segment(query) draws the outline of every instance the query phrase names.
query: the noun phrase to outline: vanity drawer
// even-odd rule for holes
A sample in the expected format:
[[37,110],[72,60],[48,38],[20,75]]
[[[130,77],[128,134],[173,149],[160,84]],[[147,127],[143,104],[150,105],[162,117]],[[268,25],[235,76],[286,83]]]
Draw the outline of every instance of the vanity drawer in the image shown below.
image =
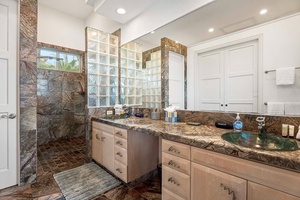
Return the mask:
[[114,138],[115,142],[115,146],[116,146],[127,149],[127,140],[116,136]]
[[175,170],[185,174],[190,175],[190,161],[185,159],[180,158],[176,156],[171,155],[163,152],[162,155],[162,164],[171,168]]
[[178,171],[176,171],[166,166],[163,166],[162,173],[162,186],[172,192],[180,196],[185,199],[190,199],[190,176],[187,175],[182,173],[178,173]]
[[113,134],[114,132],[114,127],[112,126],[107,125],[102,123],[96,122],[93,121],[92,124],[92,128],[95,129],[101,130],[107,133],[109,133]]
[[115,160],[114,167],[115,167],[114,170],[114,174],[118,177],[125,182],[127,182],[127,166],[126,166],[123,164]]
[[190,146],[188,145],[178,143],[166,140],[162,140],[162,152],[168,153],[185,159],[190,160]]
[[171,192],[165,188],[162,188],[162,199],[165,200],[184,200],[184,199],[177,195]]
[[114,149],[115,155],[115,160],[116,160],[127,166],[128,162],[127,164],[127,149],[121,148],[117,146],[116,145]]
[[116,134],[114,135],[122,138],[127,139],[127,130],[125,129],[115,128],[114,134]]

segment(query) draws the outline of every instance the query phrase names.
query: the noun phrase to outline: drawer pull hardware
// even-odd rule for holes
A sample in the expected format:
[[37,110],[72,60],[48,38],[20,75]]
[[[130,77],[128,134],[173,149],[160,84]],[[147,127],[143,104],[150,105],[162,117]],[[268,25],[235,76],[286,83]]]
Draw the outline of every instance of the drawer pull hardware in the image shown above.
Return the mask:
[[121,153],[119,152],[118,152],[115,154],[121,157],[123,157]]
[[228,191],[228,195],[231,195],[232,193],[232,200],[236,200],[235,194],[234,191],[227,187],[222,183],[221,182],[220,187],[223,187],[223,189]]
[[119,168],[117,168],[116,171],[119,171],[117,172],[122,173],[121,169]]
[[100,140],[99,136],[100,135],[96,134],[96,139]]
[[173,152],[179,154],[180,154],[180,151],[176,150],[172,145],[168,150],[169,152]]
[[176,186],[180,186],[180,184],[175,181],[171,176],[168,180],[168,182],[174,183]]
[[104,141],[106,138],[107,137],[101,137],[101,141]]
[[116,132],[116,135],[123,136],[121,132],[117,131],[119,132]]
[[120,144],[118,145],[123,146],[122,142],[121,141],[117,141],[116,144]]
[[180,168],[180,166],[176,164],[177,163],[172,160],[171,159],[168,163],[169,166],[174,166],[172,167]]

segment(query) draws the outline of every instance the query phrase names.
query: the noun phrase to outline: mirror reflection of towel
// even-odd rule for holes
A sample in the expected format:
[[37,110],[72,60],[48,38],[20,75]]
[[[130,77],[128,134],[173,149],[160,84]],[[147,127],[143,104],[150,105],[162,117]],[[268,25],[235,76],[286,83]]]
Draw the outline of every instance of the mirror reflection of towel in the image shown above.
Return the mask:
[[300,102],[285,102],[285,115],[300,115]]
[[276,69],[276,85],[290,85],[294,84],[295,80],[295,68],[293,67],[289,67],[287,68],[280,68]]
[[285,106],[284,102],[267,102],[267,110],[268,114],[275,115],[284,115],[284,112]]

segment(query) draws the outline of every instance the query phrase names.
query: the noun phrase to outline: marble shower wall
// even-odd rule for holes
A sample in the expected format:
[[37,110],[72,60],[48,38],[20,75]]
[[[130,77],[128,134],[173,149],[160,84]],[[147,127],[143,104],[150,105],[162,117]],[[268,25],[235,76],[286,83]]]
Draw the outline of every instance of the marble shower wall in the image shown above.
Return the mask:
[[37,69],[37,123],[38,121],[37,130],[37,144],[40,145],[63,138],[67,138],[83,136],[85,135],[85,118],[86,90],[84,52],[82,51],[42,43],[38,43],[38,46],[46,47],[55,49],[66,52],[82,54],[82,72],[80,73],[62,71],[41,69]]
[[20,64],[19,73],[20,95],[20,160],[20,183],[21,185],[34,182],[36,178],[37,156],[37,96],[37,70],[36,66],[37,52],[37,15],[38,7],[37,0],[24,0],[20,1],[20,44],[19,54]]
[[[244,126],[243,130],[247,131],[251,131],[258,132],[258,125],[255,119],[259,116],[265,117],[265,129],[267,133],[272,133],[276,135],[281,136],[282,129],[280,125],[285,124],[295,125],[295,135],[298,131],[298,127],[300,124],[300,117],[277,116],[273,116],[254,114],[240,114],[240,116]],[[236,113],[220,113],[214,112],[194,111],[180,110],[178,112],[179,122],[198,122],[205,125],[215,126],[215,121],[220,121],[229,123],[233,123],[236,117]]]
[[162,38],[161,41],[161,71],[162,75],[161,88],[162,108],[168,107],[169,105],[169,70],[172,70],[169,65],[169,52],[171,51],[180,54],[184,56],[184,83],[185,93],[184,91],[185,100],[184,98],[185,104],[184,106],[186,109],[187,105],[187,47],[181,44],[167,38]]

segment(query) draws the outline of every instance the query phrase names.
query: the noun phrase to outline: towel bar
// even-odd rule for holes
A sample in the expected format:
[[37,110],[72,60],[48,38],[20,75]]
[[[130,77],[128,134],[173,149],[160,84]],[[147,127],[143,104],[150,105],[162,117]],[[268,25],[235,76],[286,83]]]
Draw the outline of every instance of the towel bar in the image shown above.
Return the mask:
[[[275,72],[277,70],[267,70],[266,69],[265,74],[268,74],[270,72]],[[300,69],[300,67],[296,67],[295,69]]]

